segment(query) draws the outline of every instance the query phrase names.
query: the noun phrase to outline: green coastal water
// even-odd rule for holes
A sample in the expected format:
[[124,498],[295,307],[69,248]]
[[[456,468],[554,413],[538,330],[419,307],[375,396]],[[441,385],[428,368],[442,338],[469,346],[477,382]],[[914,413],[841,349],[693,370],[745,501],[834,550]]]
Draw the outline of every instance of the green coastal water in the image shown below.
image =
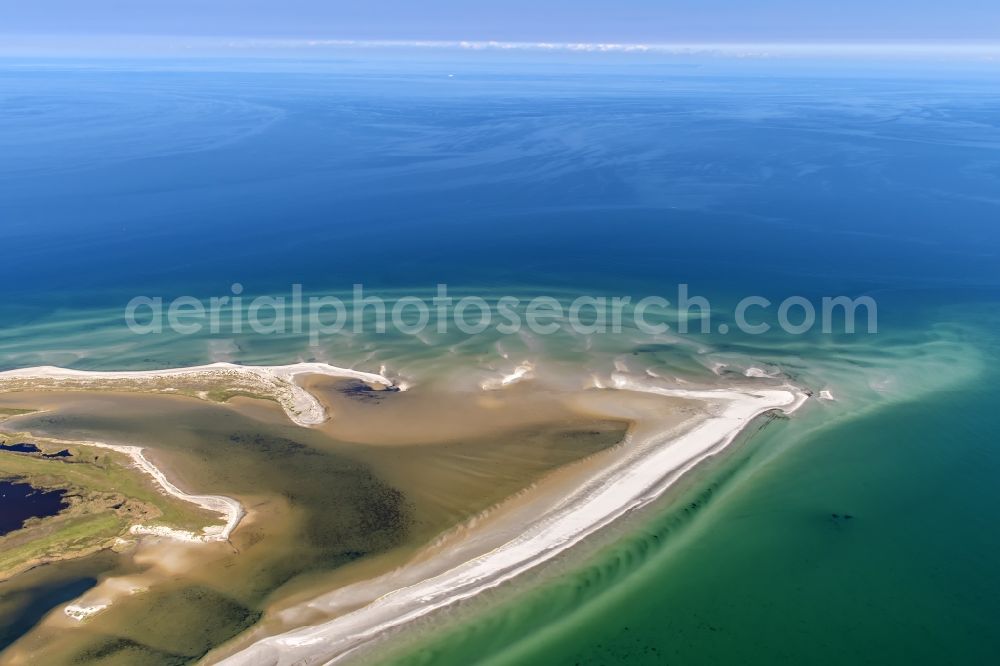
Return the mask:
[[993,527],[999,503],[996,400],[998,340],[985,326],[963,341],[976,350],[971,357],[952,356],[947,364],[953,369],[965,364],[968,372],[951,375],[926,366],[910,378],[925,377],[924,389],[879,400],[865,397],[832,416],[831,408],[808,407],[789,421],[772,422],[722,460],[708,464],[671,502],[635,521],[609,545],[546,579],[544,574],[517,592],[471,610],[471,620],[448,619],[431,635],[383,657],[392,664],[762,664],[785,663],[833,664],[994,663],[1000,654],[994,619],[1000,615],[1000,578],[995,567],[1000,537]]

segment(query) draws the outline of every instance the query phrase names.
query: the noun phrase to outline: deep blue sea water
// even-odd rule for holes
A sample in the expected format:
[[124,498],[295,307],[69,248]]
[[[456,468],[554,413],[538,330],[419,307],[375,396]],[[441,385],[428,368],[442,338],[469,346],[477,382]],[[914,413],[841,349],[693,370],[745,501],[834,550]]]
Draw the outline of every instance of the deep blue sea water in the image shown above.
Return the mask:
[[[432,290],[436,284],[492,293],[563,289],[573,292],[672,296],[681,282],[725,309],[742,296],[878,295],[882,328],[932,322],[939,305],[993,302],[998,284],[997,184],[1000,173],[996,80],[985,75],[934,75],[806,76],[802,69],[740,72],[738,67],[577,66],[362,63],[10,62],[0,69],[0,241],[8,252],[0,294],[0,368],[49,363],[108,368],[101,344],[114,344],[120,366],[176,362],[163,339],[118,338],[124,306],[132,296],[229,295],[230,284],[241,283],[248,294],[286,294],[295,282],[311,293],[341,292],[360,282],[368,289]],[[208,361],[220,346],[185,340],[184,362]],[[252,362],[268,355],[247,341],[232,358]],[[324,356],[342,356],[332,344]]]
[[0,234],[10,255],[2,287],[5,310],[118,304],[126,293],[224,293],[234,281],[257,293],[285,289],[295,281],[315,290],[365,285],[563,285],[648,292],[684,281],[705,291],[725,291],[738,281],[742,289],[773,294],[996,287],[999,234],[995,224],[999,136],[995,80],[693,76],[645,69],[573,73],[464,71],[449,79],[447,69],[336,67],[303,71],[216,71],[210,68],[142,70],[142,64],[81,67],[9,63],[0,69]]
[[[264,340],[249,335],[135,336],[123,328],[122,310],[132,296],[226,295],[236,281],[250,294],[286,294],[294,282],[311,292],[347,292],[355,282],[388,293],[430,292],[438,282],[474,293],[673,295],[681,282],[725,311],[743,296],[874,296],[879,305],[878,335],[703,335],[691,346],[643,345],[635,336],[602,342],[520,340],[518,350],[608,369],[617,361],[690,374],[729,366],[738,374],[760,360],[814,390],[831,389],[838,402],[812,406],[788,429],[767,437],[721,506],[706,513],[678,553],[668,550],[634,574],[646,557],[629,555],[585,595],[571,584],[540,610],[528,602],[451,642],[455,650],[428,646],[418,659],[461,664],[488,656],[527,663],[655,661],[668,647],[688,664],[752,652],[760,664],[811,656],[826,622],[843,638],[826,663],[875,660],[887,644],[871,637],[889,608],[909,609],[896,637],[935,625],[944,632],[924,647],[885,658],[941,657],[957,641],[971,660],[995,653],[981,620],[1000,614],[993,597],[975,591],[997,589],[997,573],[983,564],[994,546],[980,517],[1000,509],[995,483],[997,418],[979,392],[996,390],[996,304],[1000,286],[1000,86],[990,71],[921,74],[919,69],[809,68],[709,63],[696,66],[403,63],[379,62],[7,62],[0,64],[0,246],[5,250],[0,295],[0,369],[46,364],[105,369],[163,367],[211,361],[288,362],[312,357],[374,370],[382,363],[417,374],[448,362],[488,365],[499,355],[494,338],[456,342],[371,336],[325,340],[318,350],[295,336]],[[801,642],[754,641],[753,634],[789,615],[805,618]],[[734,596],[716,579],[679,589],[708,551],[727,586],[758,575]],[[830,545],[829,513],[849,510],[863,517],[849,544]],[[784,566],[745,571],[741,556],[784,553]],[[816,574],[808,562],[834,551],[840,578]],[[827,594],[835,617],[805,612]],[[625,595],[638,581],[650,592],[635,604]],[[978,619],[955,621],[960,609],[973,607]],[[933,494],[934,509],[909,511]],[[647,620],[665,613],[673,618],[667,626]],[[694,602],[699,615],[677,619]]]

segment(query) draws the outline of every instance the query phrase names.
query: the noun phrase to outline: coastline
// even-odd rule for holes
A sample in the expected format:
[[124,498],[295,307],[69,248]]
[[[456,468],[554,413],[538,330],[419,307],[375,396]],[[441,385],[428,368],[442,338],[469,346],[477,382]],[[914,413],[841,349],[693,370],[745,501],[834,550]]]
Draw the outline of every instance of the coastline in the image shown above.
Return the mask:
[[[330,416],[321,403],[295,381],[298,376],[314,374],[353,379],[386,387],[394,386],[393,381],[383,375],[333,366],[325,363],[301,363],[279,366],[253,366],[220,362],[206,365],[171,369],[144,371],[82,371],[49,366],[41,366],[0,372],[0,390],[6,383],[19,380],[33,383],[31,388],[37,390],[49,387],[38,386],[38,382],[52,382],[52,387],[60,389],[99,389],[101,382],[113,382],[130,381],[139,384],[133,389],[148,389],[160,392],[176,392],[178,388],[167,385],[155,385],[158,380],[184,380],[203,381],[207,384],[221,380],[227,382],[227,390],[234,392],[250,392],[279,402],[292,422],[303,427],[311,427],[325,422]],[[193,395],[202,399],[208,399],[207,391],[198,391]]]
[[[621,391],[698,402],[706,411],[679,428],[653,416],[637,418],[610,465],[591,467],[559,496],[547,498],[542,511],[525,511],[530,502],[511,509],[502,505],[455,538],[447,553],[428,566],[415,563],[404,565],[396,577],[372,582],[381,594],[340,615],[322,620],[320,624],[290,623],[294,627],[229,649],[220,646],[220,664],[293,664],[303,660],[338,661],[374,645],[383,632],[399,629],[429,614],[503,584],[551,560],[631,512],[652,503],[689,470],[726,448],[747,425],[766,412],[779,411],[790,414],[800,408],[809,395],[793,387],[696,389],[670,387],[653,378],[641,378],[618,372],[583,392],[601,403],[600,393]],[[277,401],[294,424],[313,429],[331,418],[320,399],[294,380],[301,375],[323,375],[358,379],[375,385],[394,386],[386,376],[313,363],[268,367],[219,364],[144,372],[91,372],[45,367],[0,372],[0,389],[6,380],[53,382],[44,388],[95,390],[110,387],[172,393],[171,380],[236,383],[241,389],[249,386]],[[124,453],[167,494],[226,516],[226,525],[204,530],[203,536],[167,528],[133,526],[132,534],[162,536],[190,542],[226,541],[246,514],[241,504],[232,498],[213,495],[191,495],[180,490],[144,455],[142,447],[91,442],[78,443]],[[482,392],[498,391],[532,377],[528,366],[492,386],[479,387]],[[69,605],[65,612],[78,620],[104,609],[104,605]],[[301,606],[321,608],[327,597],[346,591],[333,590]]]
[[136,468],[151,477],[157,486],[167,494],[179,499],[196,505],[225,517],[224,525],[204,528],[202,536],[187,531],[158,526],[133,525],[130,529],[130,533],[139,536],[146,535],[167,537],[183,541],[198,542],[227,541],[247,512],[237,499],[219,495],[199,495],[186,493],[170,481],[161,469],[155,466],[145,455],[142,447],[127,445],[119,445],[90,441],[73,442],[73,444],[116,451],[130,457]]
[[628,453],[616,464],[595,474],[556,505],[551,512],[533,518],[519,536],[433,576],[389,592],[358,609],[318,625],[299,628],[263,638],[217,663],[233,666],[239,664],[293,664],[303,660],[327,663],[341,660],[375,643],[381,634],[399,628],[429,614],[504,583],[552,559],[628,513],[657,499],[686,472],[728,446],[747,425],[764,413],[776,410],[789,414],[801,407],[808,395],[791,387],[750,391],[722,389],[673,389],[635,380],[623,375],[612,375],[612,389],[707,401],[715,406],[712,414],[689,430],[678,435],[639,423],[627,439]]
[[[138,475],[151,478],[154,491],[221,516],[224,522],[212,525],[210,517],[199,532],[176,525],[162,524],[147,524],[143,521],[127,523],[116,530],[120,536],[114,537],[114,545],[107,541],[97,542],[86,548],[76,548],[71,554],[31,561],[21,569],[15,569],[12,575],[0,579],[0,583],[33,568],[54,562],[78,558],[104,550],[116,550],[120,545],[127,544],[129,540],[124,538],[126,532],[120,530],[127,527],[127,534],[136,537],[157,537],[173,542],[192,545],[228,542],[233,532],[247,514],[242,504],[234,498],[218,495],[202,495],[186,493],[168,479],[166,473],[145,456],[145,449],[137,446],[111,444],[89,440],[73,440],[46,438],[45,443],[85,449],[110,450],[125,457],[122,466],[137,471]],[[85,604],[79,598],[62,608],[66,616],[79,622],[85,620],[109,607],[112,602],[110,598],[102,598],[101,602]]]

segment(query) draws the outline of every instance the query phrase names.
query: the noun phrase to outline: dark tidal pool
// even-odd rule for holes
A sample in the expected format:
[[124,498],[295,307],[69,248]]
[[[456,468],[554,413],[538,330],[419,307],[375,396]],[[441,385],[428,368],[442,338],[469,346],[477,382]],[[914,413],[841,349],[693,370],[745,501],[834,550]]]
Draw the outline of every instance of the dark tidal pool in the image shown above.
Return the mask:
[[49,491],[37,489],[27,483],[12,481],[0,481],[0,536],[21,528],[27,520],[36,517],[41,518],[55,515],[68,506],[63,498],[65,490],[53,490]]

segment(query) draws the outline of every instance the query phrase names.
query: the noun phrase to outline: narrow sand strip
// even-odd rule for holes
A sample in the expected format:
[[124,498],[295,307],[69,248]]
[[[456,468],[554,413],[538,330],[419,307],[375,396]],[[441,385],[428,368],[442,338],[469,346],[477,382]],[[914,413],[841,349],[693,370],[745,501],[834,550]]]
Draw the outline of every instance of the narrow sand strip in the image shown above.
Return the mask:
[[[245,515],[245,510],[237,500],[225,496],[211,495],[194,495],[184,492],[166,478],[165,474],[146,457],[141,446],[117,445],[91,441],[66,441],[64,443],[111,450],[126,455],[131,458],[137,468],[152,477],[154,481],[164,492],[183,501],[191,503],[210,511],[218,513],[225,517],[225,525],[208,526],[202,530],[202,534],[161,526],[132,525],[129,532],[138,536],[145,535],[163,537],[185,542],[193,543],[226,542]],[[86,605],[77,601],[63,608],[64,615],[81,623],[111,606],[111,600],[101,597],[102,601]]]
[[428,614],[499,585],[559,555],[627,513],[652,502],[688,470],[728,446],[745,426],[759,415],[776,409],[790,414],[801,406],[808,396],[792,388],[749,390],[685,390],[653,385],[621,374],[611,377],[613,388],[707,401],[713,414],[688,431],[676,436],[638,426],[627,445],[631,451],[616,464],[594,475],[552,510],[526,525],[520,534],[503,545],[470,560],[459,563],[440,574],[390,592],[358,610],[320,624],[265,638],[219,663],[225,664],[278,665],[333,662],[367,645],[389,630],[398,628]]
[[[273,398],[281,405],[294,423],[306,427],[318,425],[327,420],[328,415],[318,400],[294,381],[298,375],[314,374],[357,379],[368,383],[392,386],[394,382],[382,375],[338,367],[323,363],[303,363],[281,366],[247,366],[228,363],[214,363],[208,365],[150,371],[125,371],[117,372],[85,371],[43,366],[0,372],[0,390],[13,381],[50,382],[56,388],[100,388],[103,383],[131,382],[134,389],[154,385],[162,392],[164,380],[174,379],[210,383],[226,382],[228,388],[256,393]],[[34,385],[36,389],[49,387]]]
[[165,474],[146,457],[142,448],[137,446],[107,444],[100,442],[87,441],[74,443],[86,446],[112,450],[129,456],[138,468],[153,478],[156,483],[169,495],[201,507],[209,511],[221,514],[226,520],[224,525],[205,528],[202,535],[197,535],[191,532],[160,526],[151,526],[133,525],[129,532],[138,535],[146,535],[163,536],[185,541],[198,542],[227,541],[245,514],[243,506],[236,499],[217,495],[194,495],[184,492],[166,478]]

